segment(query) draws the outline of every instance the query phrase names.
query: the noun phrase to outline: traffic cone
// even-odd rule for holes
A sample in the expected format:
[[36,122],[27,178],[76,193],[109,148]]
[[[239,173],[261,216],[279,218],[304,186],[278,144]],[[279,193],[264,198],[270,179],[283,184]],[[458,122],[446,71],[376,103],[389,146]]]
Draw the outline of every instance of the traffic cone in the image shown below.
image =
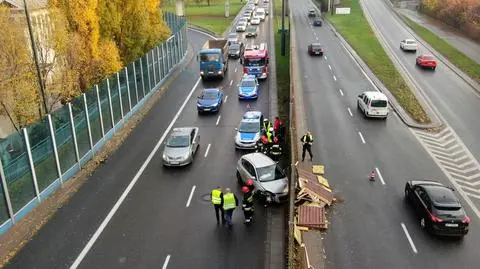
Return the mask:
[[371,181],[375,181],[376,173],[375,174],[375,169],[373,169],[370,174],[369,179]]

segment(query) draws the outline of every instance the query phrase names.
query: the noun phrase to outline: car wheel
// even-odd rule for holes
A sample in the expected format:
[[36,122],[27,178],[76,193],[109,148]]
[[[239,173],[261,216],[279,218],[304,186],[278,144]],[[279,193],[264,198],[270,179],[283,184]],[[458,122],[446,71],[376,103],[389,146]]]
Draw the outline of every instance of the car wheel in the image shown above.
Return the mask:
[[400,49],[403,50],[403,48],[400,44]]
[[406,188],[405,187],[404,194],[404,201],[407,203],[409,203],[409,196],[410,194],[408,189]]
[[238,173],[238,169],[236,172],[236,176],[238,184],[242,185],[242,181],[239,171]]
[[436,68],[437,67],[432,67],[432,70],[435,70]]
[[420,220],[420,224],[421,228],[425,230],[426,228],[426,221],[424,217],[423,216]]

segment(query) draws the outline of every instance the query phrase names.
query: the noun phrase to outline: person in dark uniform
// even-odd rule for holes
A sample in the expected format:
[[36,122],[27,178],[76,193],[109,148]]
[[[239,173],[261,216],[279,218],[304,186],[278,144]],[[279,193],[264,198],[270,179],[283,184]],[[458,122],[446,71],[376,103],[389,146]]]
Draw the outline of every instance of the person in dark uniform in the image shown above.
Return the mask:
[[242,209],[244,213],[245,220],[245,224],[247,224],[251,222],[253,217],[254,207],[254,202],[253,193],[248,186],[243,186],[242,189],[243,194],[244,192],[244,196],[242,202]]
[[306,153],[306,151],[308,151],[310,158],[311,162],[313,159],[313,155],[311,149],[314,139],[310,131],[308,131],[302,136],[301,141],[303,145],[302,152],[302,161],[304,161]]

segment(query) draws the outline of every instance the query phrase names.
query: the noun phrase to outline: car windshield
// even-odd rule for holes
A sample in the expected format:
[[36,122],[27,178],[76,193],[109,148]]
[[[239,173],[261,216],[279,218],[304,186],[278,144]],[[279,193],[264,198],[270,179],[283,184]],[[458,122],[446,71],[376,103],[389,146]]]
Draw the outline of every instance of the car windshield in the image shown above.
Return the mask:
[[262,11],[258,11],[257,10],[256,15],[261,16],[265,15],[264,14],[264,12]]
[[189,136],[187,135],[172,135],[167,142],[167,146],[170,147],[180,148],[189,146]]
[[205,62],[210,62],[219,61],[220,59],[220,55],[212,53],[201,53],[200,56],[200,61]]
[[260,128],[260,127],[258,122],[241,122],[239,129],[239,132],[246,133],[258,133]]
[[242,27],[246,26],[246,22],[242,21],[238,23],[237,26]]
[[421,57],[422,59],[427,60],[434,60],[433,56],[426,55],[428,56],[425,55]]
[[206,100],[213,100],[217,99],[217,93],[215,92],[204,92],[202,96],[201,95],[201,99]]
[[279,179],[284,177],[284,175],[282,171],[277,167],[278,166],[274,164],[272,165],[259,168],[255,169],[257,170],[258,180],[262,182],[275,181],[273,180]]
[[256,27],[248,27],[247,30],[247,32],[255,32],[256,31]]
[[384,100],[372,100],[371,103],[371,107],[387,107],[387,104],[388,102]]
[[256,82],[253,80],[243,80],[241,83],[241,87],[254,87],[256,86]]
[[235,51],[240,49],[240,44],[231,44],[229,48],[230,51]]
[[407,40],[406,43],[409,44],[416,44],[416,42],[415,41]]
[[237,39],[238,37],[238,35],[236,34],[232,34],[228,35],[228,38],[231,39]]
[[244,66],[251,67],[264,66],[265,64],[265,59],[261,58],[257,58],[259,59],[245,59],[244,62]]

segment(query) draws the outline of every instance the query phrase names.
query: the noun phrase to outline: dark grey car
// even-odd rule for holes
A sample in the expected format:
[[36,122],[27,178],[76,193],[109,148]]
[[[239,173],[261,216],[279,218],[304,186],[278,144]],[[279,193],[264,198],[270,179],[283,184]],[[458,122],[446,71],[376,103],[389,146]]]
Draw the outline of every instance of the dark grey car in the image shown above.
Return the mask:
[[181,128],[174,128],[170,136],[165,144],[163,155],[163,164],[166,166],[183,166],[192,163],[194,156],[198,149],[200,137],[199,133],[199,129],[196,127],[183,127]]
[[239,58],[243,55],[244,49],[244,44],[241,42],[237,43],[234,43],[229,46],[228,53],[229,58]]

